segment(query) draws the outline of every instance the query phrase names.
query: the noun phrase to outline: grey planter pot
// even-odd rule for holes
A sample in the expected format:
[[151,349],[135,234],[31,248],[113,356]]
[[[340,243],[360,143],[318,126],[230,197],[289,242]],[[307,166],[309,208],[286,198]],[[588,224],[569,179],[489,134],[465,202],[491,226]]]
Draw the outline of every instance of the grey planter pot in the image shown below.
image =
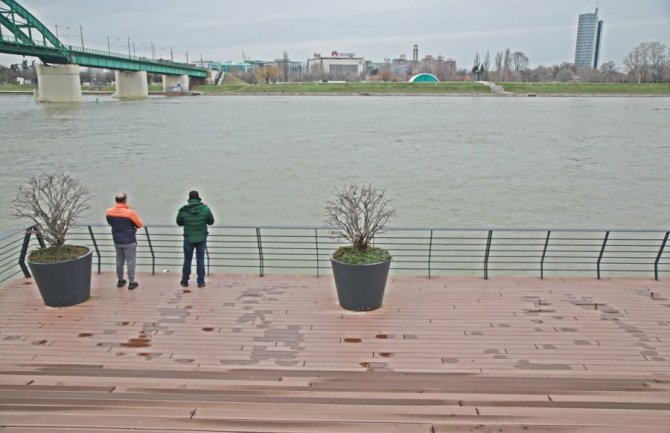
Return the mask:
[[331,258],[331,263],[340,305],[346,309],[354,311],[368,311],[378,309],[382,304],[386,283],[391,261],[391,259],[380,263],[361,265],[346,264]]
[[75,305],[90,299],[92,255],[90,248],[88,254],[72,260],[54,263],[35,263],[28,261],[29,268],[45,304],[50,307],[63,307]]

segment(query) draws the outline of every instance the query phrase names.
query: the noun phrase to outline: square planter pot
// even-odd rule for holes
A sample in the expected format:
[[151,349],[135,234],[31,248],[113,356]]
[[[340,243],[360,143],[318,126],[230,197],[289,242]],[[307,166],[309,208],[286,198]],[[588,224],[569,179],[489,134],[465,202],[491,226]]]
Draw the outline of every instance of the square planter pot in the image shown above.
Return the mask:
[[391,259],[384,262],[360,265],[343,263],[331,258],[331,263],[340,305],[346,309],[354,311],[368,311],[378,309],[382,304],[386,283],[391,261]]
[[70,306],[84,302],[90,298],[92,255],[90,248],[88,253],[75,259],[56,263],[35,263],[28,261],[29,268],[45,304],[50,307],[61,307]]

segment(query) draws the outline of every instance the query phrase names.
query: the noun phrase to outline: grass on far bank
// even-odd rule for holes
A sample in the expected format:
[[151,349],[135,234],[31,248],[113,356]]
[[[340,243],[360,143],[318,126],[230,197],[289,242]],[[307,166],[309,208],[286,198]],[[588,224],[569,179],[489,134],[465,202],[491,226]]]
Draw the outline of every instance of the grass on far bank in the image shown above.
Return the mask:
[[244,94],[369,94],[442,94],[446,93],[467,94],[491,93],[490,88],[482,84],[469,82],[416,83],[402,82],[358,82],[336,83],[322,83],[306,82],[304,83],[287,83],[246,85],[238,84],[217,86],[211,85],[198,86],[193,90],[210,94],[223,94],[227,93]]
[[643,84],[623,83],[550,83],[528,82],[504,82],[500,83],[496,83],[504,88],[505,92],[523,94],[533,93],[538,94],[600,94],[604,95],[615,94],[629,94],[633,95],[638,94],[670,94],[670,83],[647,83]]
[[8,92],[31,92],[31,94],[34,89],[37,89],[37,85],[31,85],[9,84],[0,84],[0,93],[1,91]]
[[[251,85],[227,73],[222,86],[210,85],[197,86],[192,90],[208,94],[304,94],[308,95],[319,94],[353,94],[363,95],[386,94],[490,94],[491,90],[487,86],[473,82],[443,82],[439,83],[379,82],[321,83],[308,82],[302,83],[287,83]],[[655,95],[670,96],[670,83],[650,83],[644,84],[622,83],[549,83],[527,82],[503,82],[499,83],[507,93],[523,95],[531,94],[546,95]],[[38,85],[0,84],[0,92],[21,92],[32,93]],[[81,87],[83,91],[98,91],[110,93],[115,92],[115,85]],[[161,84],[150,84],[149,93],[162,93],[163,89]]]

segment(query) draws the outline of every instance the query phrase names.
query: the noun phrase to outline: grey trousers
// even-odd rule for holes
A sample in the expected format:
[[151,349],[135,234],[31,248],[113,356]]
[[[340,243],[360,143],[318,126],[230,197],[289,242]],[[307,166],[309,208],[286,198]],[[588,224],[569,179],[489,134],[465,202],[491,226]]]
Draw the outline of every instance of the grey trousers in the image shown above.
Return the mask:
[[128,278],[131,283],[135,281],[136,255],[137,242],[129,244],[115,244],[116,254],[116,268],[117,278],[122,281],[124,272],[124,263],[127,263],[127,270]]

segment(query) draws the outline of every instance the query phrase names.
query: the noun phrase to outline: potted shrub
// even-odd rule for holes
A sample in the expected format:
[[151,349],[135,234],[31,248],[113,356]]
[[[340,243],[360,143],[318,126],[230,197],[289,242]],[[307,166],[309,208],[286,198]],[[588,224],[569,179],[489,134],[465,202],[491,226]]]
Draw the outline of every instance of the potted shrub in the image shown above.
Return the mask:
[[335,200],[327,202],[326,211],[326,225],[332,229],[335,236],[345,239],[351,244],[341,247],[333,254],[331,261],[339,302],[343,308],[355,311],[367,311],[379,308],[382,304],[385,286],[392,257],[389,252],[384,249],[373,246],[374,235],[384,232],[389,220],[396,210],[389,208],[389,201],[385,196],[384,190],[375,189],[371,184],[361,186],[352,184],[335,191]]
[[66,244],[66,237],[69,230],[83,212],[88,209],[91,196],[86,188],[76,179],[64,173],[44,174],[31,177],[26,184],[20,187],[12,203],[13,215],[30,219],[35,224],[34,229],[47,243],[46,247],[31,251],[28,258],[28,265],[45,304],[51,307],[60,307],[74,305],[88,300],[90,296],[92,253],[88,247],[71,245]]

